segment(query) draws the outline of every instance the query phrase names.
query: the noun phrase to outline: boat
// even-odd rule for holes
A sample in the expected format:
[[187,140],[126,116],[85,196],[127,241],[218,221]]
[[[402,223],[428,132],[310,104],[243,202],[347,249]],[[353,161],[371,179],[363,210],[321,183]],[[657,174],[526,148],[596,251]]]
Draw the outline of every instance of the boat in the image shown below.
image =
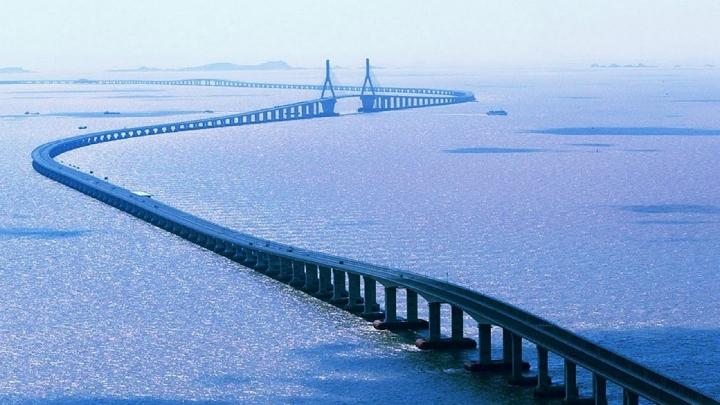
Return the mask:
[[106,111],[102,114],[107,115],[118,115],[121,113],[119,112]]
[[79,126],[78,129],[82,130],[87,129],[87,126]]
[[503,110],[491,110],[486,113],[489,116],[505,116],[509,114],[505,111]]

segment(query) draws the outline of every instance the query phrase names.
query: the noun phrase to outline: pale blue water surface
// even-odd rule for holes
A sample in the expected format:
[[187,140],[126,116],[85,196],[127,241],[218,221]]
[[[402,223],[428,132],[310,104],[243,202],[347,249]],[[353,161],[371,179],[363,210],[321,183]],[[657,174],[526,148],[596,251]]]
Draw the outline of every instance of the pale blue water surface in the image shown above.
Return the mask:
[[[219,129],[114,142],[73,151],[59,158],[128,188],[152,193],[154,198],[226,226],[274,240],[447,279],[523,307],[719,399],[720,335],[720,184],[718,164],[720,153],[720,70],[435,71],[376,71],[381,84],[457,88],[475,92],[478,103],[386,113]],[[210,88],[62,86],[0,86],[0,162],[3,199],[0,205],[0,399],[8,401],[54,401],[62,403],[123,399],[276,402],[366,402],[412,400],[416,402],[531,402],[530,391],[506,387],[501,377],[481,377],[461,371],[462,361],[476,354],[419,353],[411,346],[412,340],[373,330],[363,321],[248,270],[36,174],[30,165],[29,152],[42,142],[78,133],[82,124],[91,131],[143,124],[234,112],[316,97],[315,92]],[[318,82],[318,70],[281,73],[233,73],[223,77],[267,81]],[[359,71],[337,71],[342,83],[361,82]],[[551,358],[551,373],[561,381],[560,359]],[[338,107],[346,113],[358,108],[355,101],[342,101]],[[509,116],[485,116],[487,109],[507,109]],[[582,392],[591,390],[588,374],[580,374]],[[476,336],[475,326],[467,319],[466,334]],[[120,116],[102,117],[102,111],[119,111]]]

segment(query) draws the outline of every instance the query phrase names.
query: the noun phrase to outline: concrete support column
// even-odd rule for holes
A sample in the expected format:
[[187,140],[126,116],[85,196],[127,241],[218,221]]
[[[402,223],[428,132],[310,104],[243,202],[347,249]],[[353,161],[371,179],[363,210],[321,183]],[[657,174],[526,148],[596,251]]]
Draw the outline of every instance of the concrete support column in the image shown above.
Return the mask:
[[292,261],[292,278],[290,282],[291,285],[297,287],[303,286],[305,283],[305,274],[304,263],[299,261]]
[[303,288],[306,292],[313,294],[318,292],[319,285],[319,281],[318,266],[314,264],[306,263],[305,266],[305,282]]
[[366,276],[363,277],[364,285],[364,310],[363,314],[368,315],[372,314],[378,311],[378,306],[376,300],[376,280]]
[[464,329],[464,325],[463,312],[461,308],[455,306],[451,306],[451,340],[457,342],[463,340]]
[[257,262],[257,258],[255,257],[254,252],[250,249],[243,248],[244,258],[243,265],[250,268],[253,268]]
[[548,385],[550,380],[549,376],[548,367],[548,351],[543,347],[538,345],[537,348],[538,369],[537,380],[537,388],[542,389]]
[[291,259],[281,258],[280,261],[280,274],[278,278],[279,279],[284,281],[288,281],[292,280],[293,272],[293,267]]
[[330,267],[319,266],[319,288],[317,294],[317,296],[324,299],[332,297],[331,284],[331,278],[332,276]]
[[508,365],[512,363],[512,333],[508,330],[503,328],[502,333],[503,343],[502,348],[503,358],[502,356],[503,363],[508,364]]
[[348,273],[348,300],[347,309],[352,312],[356,312],[360,309],[359,306],[362,301],[360,293],[360,277],[358,274]]
[[564,373],[565,395],[565,401],[572,401],[578,398],[578,390],[576,378],[576,364],[565,358],[564,363]]
[[[241,264],[245,261],[245,257],[243,249],[237,246],[234,246],[234,251],[232,259],[233,260]],[[188,235],[190,235],[189,232]]]
[[384,289],[385,293],[385,319],[384,319],[386,323],[392,323],[397,321],[397,287],[387,287],[387,285]]
[[639,403],[639,398],[638,394],[626,388],[623,388],[623,405],[638,405]]
[[410,290],[406,290],[406,309],[407,307],[406,319],[410,322],[418,320],[418,296],[416,292]]
[[441,340],[441,303],[437,302],[430,302],[429,304],[429,342],[435,342]]
[[267,264],[268,268],[267,269],[266,274],[272,277],[276,277],[280,275],[281,271],[281,261],[279,257],[272,255],[267,255]]
[[492,326],[490,324],[486,324],[478,323],[479,335],[479,364],[487,364],[491,363],[492,359],[491,348],[491,330]]
[[337,302],[343,301],[347,298],[348,294],[346,287],[345,276],[345,272],[341,271],[342,270],[332,269],[333,279],[333,290],[332,301]]
[[267,259],[267,254],[259,252],[255,252],[256,258],[256,262],[254,267],[253,267],[256,271],[263,272],[263,273],[267,270],[268,266]]
[[607,386],[606,379],[598,374],[594,373],[593,376],[593,399],[595,405],[607,405]]
[[512,335],[512,366],[511,373],[512,379],[518,381],[522,379],[522,370],[523,366],[522,353],[522,336],[514,333]]

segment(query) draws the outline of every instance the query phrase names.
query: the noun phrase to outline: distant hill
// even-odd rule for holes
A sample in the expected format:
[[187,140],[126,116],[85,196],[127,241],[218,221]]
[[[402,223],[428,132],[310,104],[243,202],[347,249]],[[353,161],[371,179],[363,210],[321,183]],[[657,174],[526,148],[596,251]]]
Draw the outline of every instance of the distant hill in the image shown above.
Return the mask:
[[149,67],[143,66],[141,66],[137,68],[123,69],[113,69],[107,70],[110,72],[149,72],[162,71],[163,69]]
[[0,69],[0,73],[29,73],[32,72],[21,67],[3,67],[1,68]]
[[260,64],[252,65],[239,65],[231,63],[215,63],[192,67],[179,68],[178,71],[225,71],[248,70],[286,70],[293,69],[290,65],[283,61],[269,61]]
[[592,68],[655,68],[659,66],[649,65],[648,65],[641,63],[635,64],[637,65],[626,64],[620,65],[622,64],[615,64],[615,63],[603,65],[604,64],[599,64],[595,63],[590,66]]
[[163,69],[143,66],[131,69],[114,69],[108,71],[112,72],[149,72],[164,71],[187,72],[223,71],[240,71],[263,70],[283,70],[296,69],[283,61],[269,61],[254,65],[240,65],[226,62],[214,63],[198,66],[169,69]]

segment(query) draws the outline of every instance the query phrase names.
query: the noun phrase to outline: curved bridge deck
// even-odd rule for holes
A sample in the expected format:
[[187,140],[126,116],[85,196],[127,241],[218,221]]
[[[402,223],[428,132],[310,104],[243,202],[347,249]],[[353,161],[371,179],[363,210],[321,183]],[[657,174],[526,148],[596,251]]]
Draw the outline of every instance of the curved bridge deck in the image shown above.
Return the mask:
[[[477,344],[463,337],[463,312],[477,321],[479,332],[479,360],[466,365],[467,369],[494,372],[501,371],[510,373],[510,384],[534,386],[537,396],[559,396],[570,402],[580,401],[576,381],[576,369],[579,365],[593,374],[593,402],[607,403],[606,384],[608,380],[623,388],[623,403],[635,404],[640,396],[662,404],[718,404],[712,398],[651,370],[535,315],[481,293],[454,284],[408,272],[293,247],[222,227],[152,199],[136,195],[128,190],[61,164],[53,158],[69,150],[106,142],[145,136],[269,122],[334,116],[334,98],[322,98],[232,115],[84,134],[44,144],[32,152],[33,166],[39,173],[248,267],[301,289],[321,299],[328,300],[370,320],[380,329],[429,328],[428,338],[417,342],[421,348],[450,348],[473,347]],[[351,96],[361,98],[364,112],[370,112],[458,103],[475,100],[471,93],[451,90],[384,87],[374,89],[378,94]],[[213,79],[195,79],[168,81],[146,80],[54,80],[3,82],[17,84],[188,85],[320,90],[325,86],[241,82]],[[551,385],[547,365],[548,351],[564,358],[564,385]],[[537,375],[530,376],[525,373],[527,366],[522,357],[522,340],[535,343],[538,353]],[[503,355],[501,359],[491,359],[491,326],[500,326],[503,331]],[[445,338],[440,334],[441,305],[451,305],[452,336]],[[398,288],[406,290],[407,312],[402,319],[396,310]],[[430,305],[428,322],[418,319],[418,294]],[[377,283],[385,289],[385,301],[382,311],[376,301]],[[364,91],[364,86],[336,86],[335,90]]]

